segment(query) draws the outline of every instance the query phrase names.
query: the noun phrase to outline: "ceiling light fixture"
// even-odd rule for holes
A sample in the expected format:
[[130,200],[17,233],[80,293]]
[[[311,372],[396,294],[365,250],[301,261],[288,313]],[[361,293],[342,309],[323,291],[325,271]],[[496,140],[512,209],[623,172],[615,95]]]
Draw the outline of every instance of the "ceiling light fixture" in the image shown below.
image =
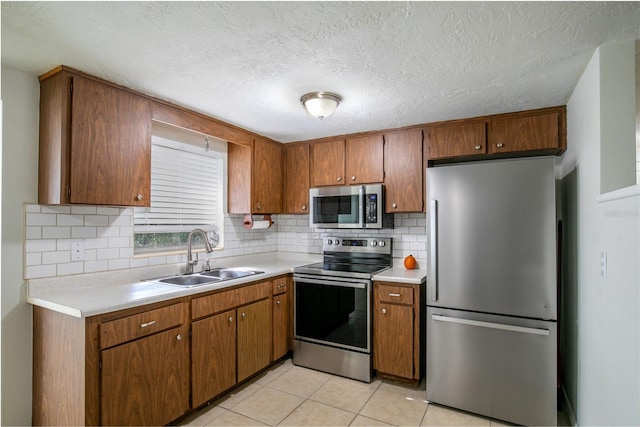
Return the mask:
[[321,119],[329,116],[335,111],[342,99],[340,96],[334,93],[319,91],[321,92],[313,92],[303,95],[300,99],[301,102],[310,114]]

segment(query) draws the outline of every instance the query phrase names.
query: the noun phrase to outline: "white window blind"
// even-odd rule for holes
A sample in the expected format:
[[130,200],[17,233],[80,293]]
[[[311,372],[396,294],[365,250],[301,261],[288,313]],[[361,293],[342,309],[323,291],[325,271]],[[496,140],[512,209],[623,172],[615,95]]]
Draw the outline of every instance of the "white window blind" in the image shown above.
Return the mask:
[[152,140],[151,206],[147,208],[136,208],[134,212],[135,233],[178,231],[188,231],[197,226],[217,226],[220,230],[223,225],[222,211],[223,195],[223,158],[222,153],[212,150],[207,151],[203,148],[154,136]]

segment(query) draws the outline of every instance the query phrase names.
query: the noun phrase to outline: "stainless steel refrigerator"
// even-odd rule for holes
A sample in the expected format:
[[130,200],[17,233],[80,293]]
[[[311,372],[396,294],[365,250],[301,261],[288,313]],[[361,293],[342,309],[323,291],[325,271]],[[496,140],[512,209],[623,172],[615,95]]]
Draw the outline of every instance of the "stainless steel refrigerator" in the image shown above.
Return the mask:
[[428,401],[523,425],[556,425],[557,366],[556,203],[553,157],[464,163],[427,168],[427,197],[428,239],[426,388]]

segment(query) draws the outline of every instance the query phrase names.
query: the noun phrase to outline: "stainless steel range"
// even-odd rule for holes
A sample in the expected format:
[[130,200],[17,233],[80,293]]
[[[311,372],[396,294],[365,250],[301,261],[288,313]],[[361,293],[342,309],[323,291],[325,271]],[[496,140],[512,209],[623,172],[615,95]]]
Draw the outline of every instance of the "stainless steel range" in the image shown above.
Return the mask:
[[323,241],[323,262],[298,267],[294,271],[294,339],[293,364],[299,365],[367,382],[371,382],[371,328],[372,276],[390,267],[392,263],[392,238],[359,238],[325,237]]

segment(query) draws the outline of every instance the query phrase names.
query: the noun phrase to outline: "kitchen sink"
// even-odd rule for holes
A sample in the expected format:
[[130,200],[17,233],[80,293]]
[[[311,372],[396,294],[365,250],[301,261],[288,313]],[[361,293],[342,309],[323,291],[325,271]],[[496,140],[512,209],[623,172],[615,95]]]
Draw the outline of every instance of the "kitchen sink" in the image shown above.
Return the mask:
[[218,278],[222,280],[226,280],[244,277],[256,274],[264,273],[261,271],[243,269],[223,268],[218,268],[210,271],[206,271],[199,273],[199,275],[214,278]]
[[202,285],[217,282],[221,280],[219,278],[211,277],[205,277],[197,275],[184,275],[182,276],[176,276],[165,278],[158,280],[158,282],[163,283],[182,286],[191,286]]
[[191,287],[205,285],[244,277],[264,273],[263,271],[244,268],[217,268],[209,271],[204,271],[197,273],[185,275],[180,275],[158,278],[145,279],[144,281],[148,281],[153,282],[184,287]]

